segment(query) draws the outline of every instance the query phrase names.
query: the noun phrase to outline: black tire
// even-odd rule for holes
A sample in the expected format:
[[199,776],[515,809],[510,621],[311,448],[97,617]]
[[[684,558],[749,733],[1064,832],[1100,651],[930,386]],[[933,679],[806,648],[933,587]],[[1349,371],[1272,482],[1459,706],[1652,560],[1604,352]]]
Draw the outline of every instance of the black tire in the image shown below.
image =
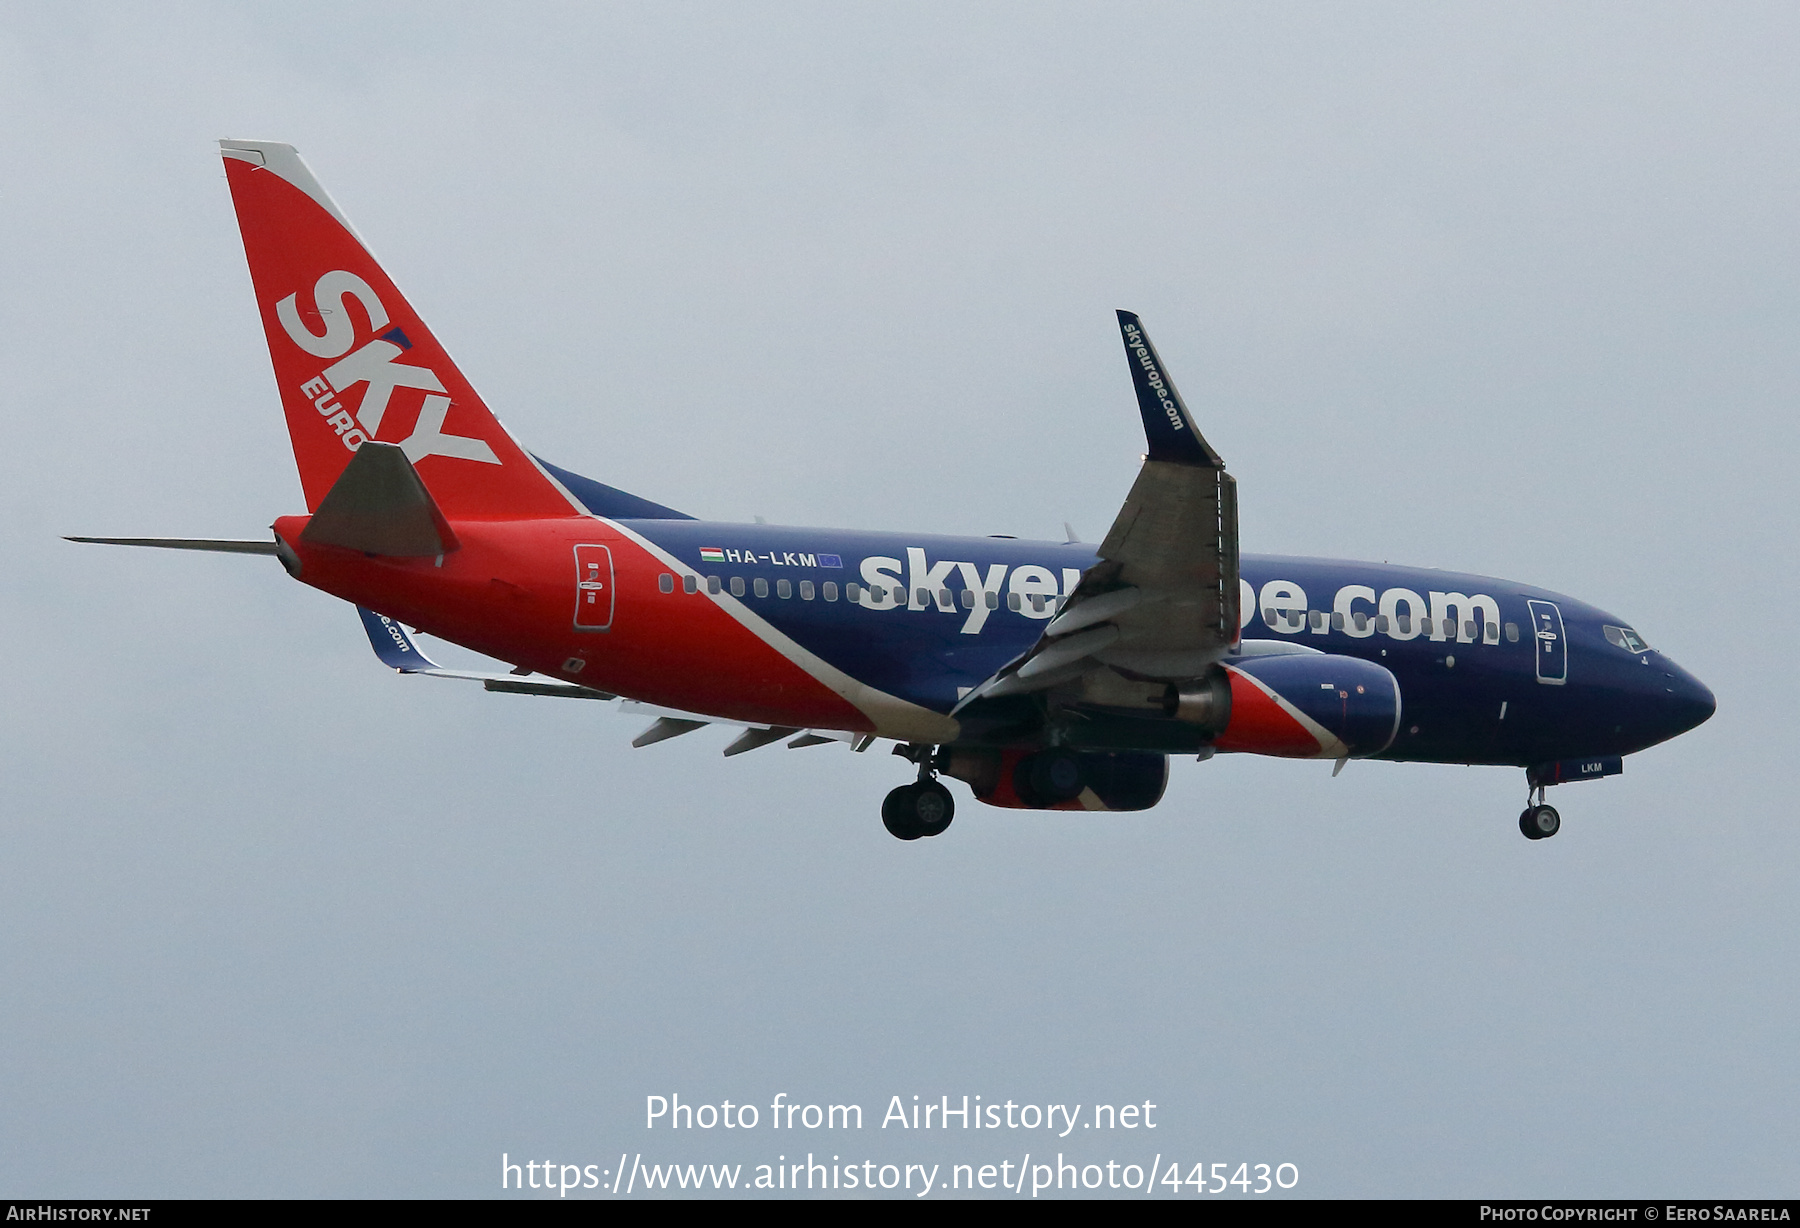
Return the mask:
[[936,780],[913,785],[912,811],[916,829],[923,837],[932,837],[940,834],[949,827],[954,817],[954,800],[949,790]]
[[1549,838],[1557,834],[1560,829],[1560,817],[1555,808],[1547,804],[1542,804],[1535,807],[1530,811],[1532,824],[1539,839]]
[[884,800],[881,810],[883,824],[892,836],[902,840],[916,840],[927,834],[918,820],[915,796],[921,786],[915,784],[897,787],[888,794]]
[[1520,813],[1518,823],[1519,829],[1526,838],[1533,841],[1542,838],[1534,829],[1532,821],[1534,808],[1528,807]]

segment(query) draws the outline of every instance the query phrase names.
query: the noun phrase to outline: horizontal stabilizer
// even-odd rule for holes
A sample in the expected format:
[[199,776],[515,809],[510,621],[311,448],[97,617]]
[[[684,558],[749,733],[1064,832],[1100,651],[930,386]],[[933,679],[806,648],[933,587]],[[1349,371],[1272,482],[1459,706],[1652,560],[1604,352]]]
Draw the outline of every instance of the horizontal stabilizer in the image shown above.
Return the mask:
[[333,545],[377,555],[396,557],[425,557],[445,554],[460,548],[454,534],[400,445],[371,442],[363,443],[325,495],[300,537],[306,543]]
[[176,549],[211,552],[278,555],[281,547],[274,541],[159,538],[128,538],[65,536],[65,540],[76,542]]

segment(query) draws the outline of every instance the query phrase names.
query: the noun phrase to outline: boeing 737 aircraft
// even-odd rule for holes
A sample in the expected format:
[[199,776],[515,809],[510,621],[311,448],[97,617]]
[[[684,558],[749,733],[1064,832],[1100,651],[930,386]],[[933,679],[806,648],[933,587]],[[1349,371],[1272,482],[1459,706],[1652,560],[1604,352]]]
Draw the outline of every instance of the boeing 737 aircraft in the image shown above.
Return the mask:
[[[1486,576],[1317,558],[1239,555],[1234,478],[1200,433],[1136,315],[1117,315],[1149,447],[1115,522],[1099,545],[707,522],[552,465],[523,449],[492,414],[288,144],[231,140],[220,144],[309,514],[276,518],[268,541],[80,537],[71,540],[275,555],[293,578],[356,604],[379,659],[401,672],[480,680],[489,690],[605,701],[655,718],[632,744],[641,748],[715,723],[741,730],[723,753],[843,743],[860,752],[882,738],[917,769],[881,806],[886,829],[904,841],[943,833],[955,809],[940,775],[960,779],[986,804],[1027,809],[1143,810],[1162,798],[1172,757],[1238,752],[1343,763],[1352,758],[1524,767],[1529,795],[1519,828],[1535,841],[1560,829],[1545,787],[1620,773],[1623,757],[1697,726],[1714,712],[1714,696],[1619,617],[1557,593]],[[422,653],[401,623],[514,665],[512,673],[442,670]]]

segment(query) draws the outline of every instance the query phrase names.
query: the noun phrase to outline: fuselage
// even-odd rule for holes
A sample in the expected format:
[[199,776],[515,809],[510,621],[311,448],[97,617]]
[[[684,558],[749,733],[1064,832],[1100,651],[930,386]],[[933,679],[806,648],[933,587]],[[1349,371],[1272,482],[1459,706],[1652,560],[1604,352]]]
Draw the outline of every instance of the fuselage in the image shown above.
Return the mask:
[[[461,548],[437,561],[378,558],[298,541],[304,518],[288,518],[275,526],[301,559],[300,579],[459,644],[542,673],[660,705],[733,720],[858,731],[943,744],[1016,739],[1016,726],[997,732],[950,716],[967,694],[1034,645],[1097,555],[1092,545],[660,519],[579,518],[457,523]],[[1641,640],[1628,621],[1568,596],[1511,581],[1432,569],[1288,556],[1244,555],[1240,564],[1241,636],[1247,653],[1279,644],[1378,662],[1398,679],[1404,709],[1394,739],[1378,756],[1398,760],[1525,765],[1584,756],[1621,756],[1674,736],[1710,716],[1714,697],[1698,680]]]

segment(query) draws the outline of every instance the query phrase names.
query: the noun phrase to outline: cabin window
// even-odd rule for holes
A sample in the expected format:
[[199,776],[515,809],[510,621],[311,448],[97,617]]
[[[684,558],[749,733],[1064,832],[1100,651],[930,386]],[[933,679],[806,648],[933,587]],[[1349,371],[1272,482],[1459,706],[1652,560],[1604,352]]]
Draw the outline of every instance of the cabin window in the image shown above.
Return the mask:
[[938,598],[940,608],[948,607],[954,609],[955,601],[952,592],[946,588],[939,591]]
[[1474,641],[1477,637],[1477,626],[1476,622],[1472,620],[1467,620],[1464,625],[1464,629],[1462,638],[1468,641]]
[[707,576],[707,592],[715,596],[721,592],[721,581],[719,576]]
[[1340,631],[1345,630],[1345,620],[1344,615],[1340,612],[1334,612],[1331,616],[1331,625],[1333,630]]
[[1411,618],[1409,614],[1396,615],[1396,620],[1398,629],[1401,634],[1410,634],[1412,631],[1411,622]]
[[815,594],[813,582],[809,580],[801,580],[798,586],[800,596],[802,600],[810,601],[814,599]]
[[921,588],[916,591],[914,604],[921,607],[929,607],[931,604],[931,598],[928,590]]
[[1388,635],[1390,627],[1390,621],[1387,615],[1378,615],[1376,619],[1376,628],[1379,633]]
[[1353,624],[1357,632],[1362,632],[1367,629],[1368,619],[1368,615],[1361,612],[1357,612],[1352,617]]
[[823,582],[822,589],[823,598],[828,602],[834,602],[838,600],[838,587],[836,582],[831,581]]
[[999,594],[997,591],[985,592],[985,604],[988,609],[995,610],[999,609]]
[[1493,622],[1485,622],[1483,628],[1483,637],[1485,643],[1494,644],[1499,643],[1500,635],[1500,629],[1498,624]]
[[661,592],[667,594],[674,592],[674,580],[672,575],[668,573],[664,573],[659,576],[658,586]]
[[766,598],[768,595],[768,583],[766,578],[758,577],[753,580],[753,587],[754,595],[759,598]]
[[1022,600],[1019,592],[1010,592],[1007,597],[1008,608],[1012,611],[1017,612],[1021,610],[1022,604]]
[[1505,623],[1504,629],[1507,641],[1511,643],[1516,643],[1519,638],[1519,629],[1517,624],[1509,621]]
[[975,608],[975,595],[973,591],[965,589],[960,592],[961,607],[967,610],[971,610]]
[[1326,615],[1321,611],[1312,611],[1308,614],[1311,627],[1315,632],[1324,630],[1326,625]]
[[683,591],[687,594],[695,594],[698,590],[698,577],[690,574],[683,577]]
[[745,594],[745,584],[742,577],[735,576],[730,579],[730,589],[732,596],[742,598]]
[[778,596],[782,599],[791,599],[792,595],[792,586],[790,581],[784,578],[777,581],[776,590]]
[[[862,588],[857,582],[849,582],[845,584],[844,589],[846,599],[852,601],[860,601],[862,594]],[[828,583],[827,588],[829,594],[830,585]]]

